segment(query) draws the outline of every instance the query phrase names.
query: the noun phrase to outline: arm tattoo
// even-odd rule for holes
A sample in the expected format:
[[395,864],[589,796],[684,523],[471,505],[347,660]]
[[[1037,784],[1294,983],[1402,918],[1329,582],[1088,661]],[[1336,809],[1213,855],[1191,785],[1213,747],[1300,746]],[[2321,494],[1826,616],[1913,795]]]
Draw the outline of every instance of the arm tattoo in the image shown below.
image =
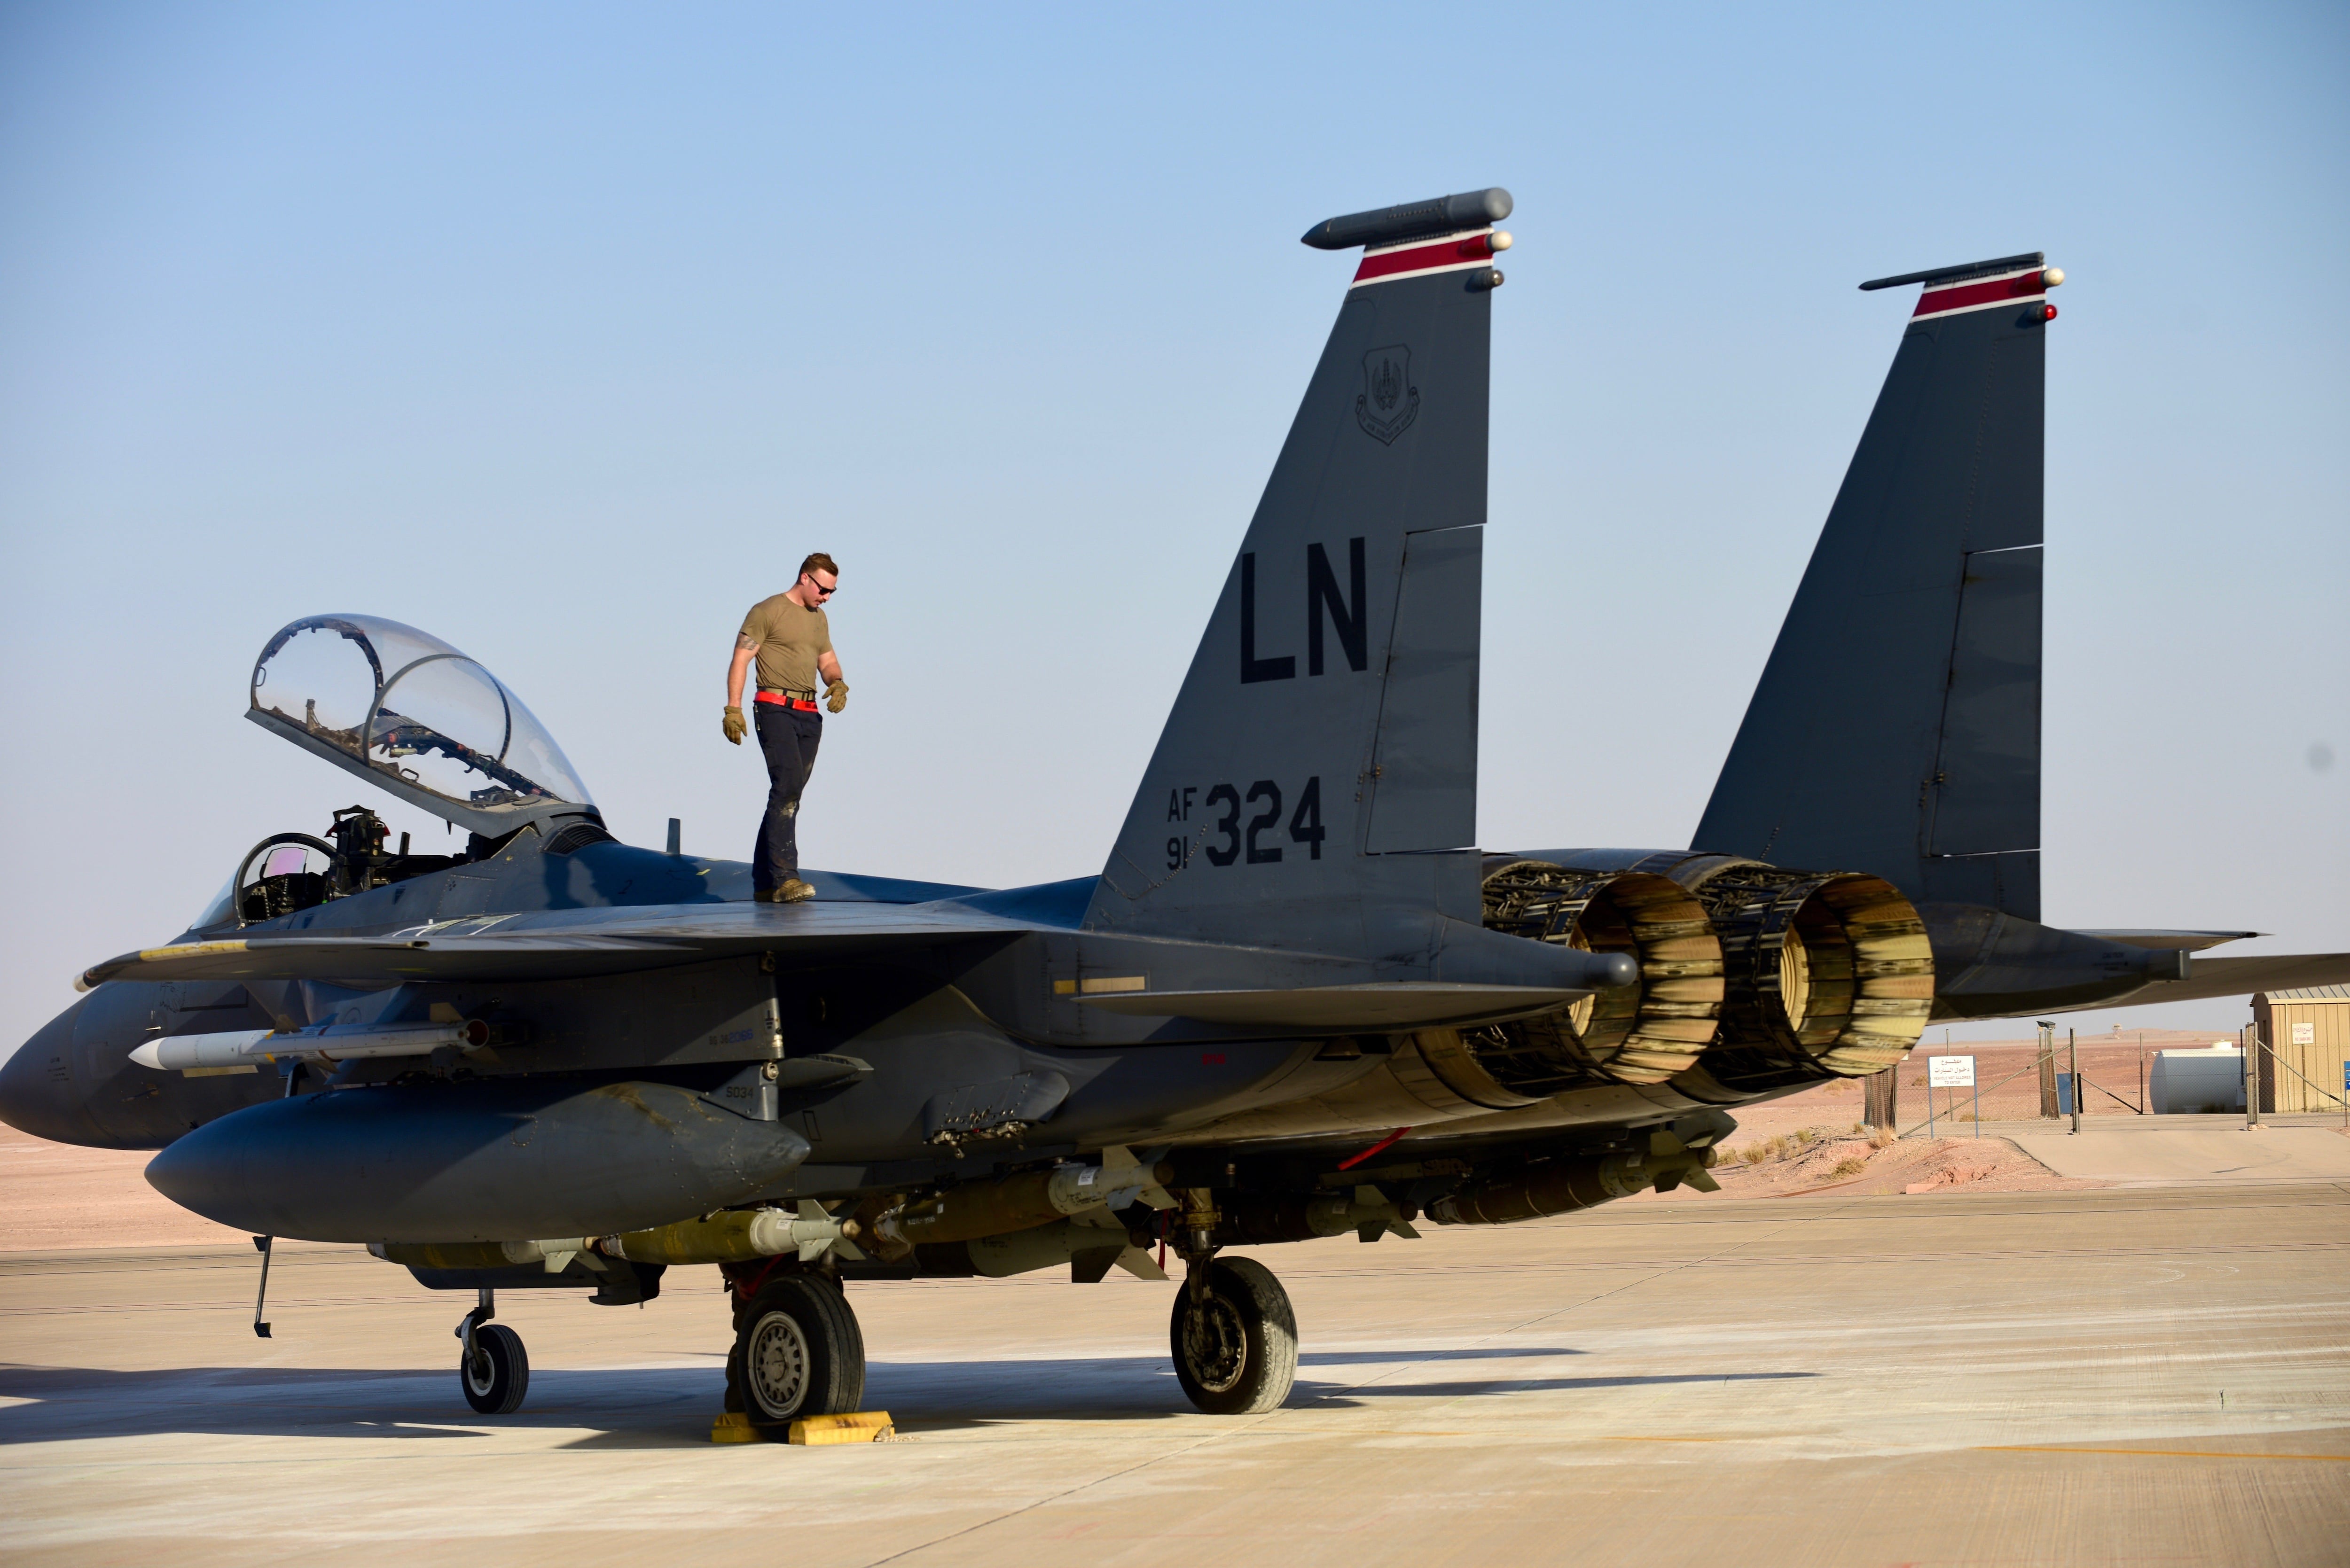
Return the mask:
[[756,651],[761,645],[747,634],[738,634],[735,648],[735,651]]

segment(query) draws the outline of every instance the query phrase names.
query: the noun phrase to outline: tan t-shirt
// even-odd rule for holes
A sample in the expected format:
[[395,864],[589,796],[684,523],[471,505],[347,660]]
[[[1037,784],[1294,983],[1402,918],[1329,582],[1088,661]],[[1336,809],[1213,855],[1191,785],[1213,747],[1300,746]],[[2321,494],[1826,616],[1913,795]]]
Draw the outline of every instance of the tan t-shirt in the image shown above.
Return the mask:
[[826,613],[820,609],[806,609],[781,592],[754,605],[746,616],[740,634],[756,642],[756,680],[759,689],[811,693],[821,685],[817,666],[818,656],[832,651]]

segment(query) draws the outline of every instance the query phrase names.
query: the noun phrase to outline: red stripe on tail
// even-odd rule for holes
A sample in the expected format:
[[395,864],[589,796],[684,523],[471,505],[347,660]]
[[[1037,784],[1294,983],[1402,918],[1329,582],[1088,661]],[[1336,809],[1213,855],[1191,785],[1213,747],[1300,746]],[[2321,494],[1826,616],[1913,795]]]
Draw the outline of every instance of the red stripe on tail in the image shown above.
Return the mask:
[[1912,316],[1926,316],[1995,305],[2012,300],[2040,297],[2045,294],[2043,271],[2037,268],[2017,275],[1924,291]]

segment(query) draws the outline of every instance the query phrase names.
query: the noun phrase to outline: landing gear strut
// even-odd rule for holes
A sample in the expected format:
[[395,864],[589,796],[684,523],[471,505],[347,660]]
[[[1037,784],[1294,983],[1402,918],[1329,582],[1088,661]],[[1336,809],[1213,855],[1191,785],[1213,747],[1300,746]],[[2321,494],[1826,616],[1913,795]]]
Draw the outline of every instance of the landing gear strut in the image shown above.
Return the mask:
[[465,1315],[455,1331],[463,1345],[459,1375],[464,1397],[472,1408],[482,1415],[508,1415],[521,1407],[527,1391],[530,1367],[521,1337],[506,1326],[489,1323],[494,1310],[494,1292],[485,1286],[479,1291],[478,1305]]
[[866,1363],[861,1330],[837,1282],[820,1273],[788,1273],[771,1278],[748,1298],[737,1292],[735,1312],[736,1340],[727,1360],[726,1410],[748,1415],[753,1428],[767,1440],[785,1441],[792,1421],[811,1416],[856,1412],[863,1400]]
[[1298,1335],[1293,1308],[1283,1286],[1268,1268],[1250,1259],[1218,1260],[1214,1251],[1214,1232],[1222,1220],[1210,1189],[1191,1188],[1183,1193],[1187,1276],[1175,1299],[1170,1318],[1170,1347],[1178,1381],[1191,1402],[1206,1413],[1228,1415],[1263,1413],[1281,1407],[1294,1386]]

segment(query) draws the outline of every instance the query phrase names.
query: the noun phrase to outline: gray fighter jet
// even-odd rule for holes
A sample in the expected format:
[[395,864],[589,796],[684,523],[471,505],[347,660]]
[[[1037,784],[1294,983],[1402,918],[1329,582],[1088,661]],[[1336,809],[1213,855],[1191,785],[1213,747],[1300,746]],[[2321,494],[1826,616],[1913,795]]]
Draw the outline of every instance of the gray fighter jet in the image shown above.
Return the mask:
[[[2003,1017],[2350,979],[2350,959],[2192,959],[2232,932],[2060,930],[2037,923],[2043,380],[2055,272],[2036,253],[1878,281],[1920,286],[1920,300],[1691,848],[1478,850],[1474,826],[1490,328],[1511,198],[1492,189],[1326,221],[1305,243],[1362,254],[1334,328],[1101,875],[1001,891],[814,873],[814,903],[754,904],[747,867],[618,843],[553,738],[480,663],[420,630],[356,614],[299,618],[268,639],[252,673],[249,719],[472,835],[463,856],[413,855],[363,805],[338,812],[327,835],[271,834],[180,938],[88,969],[82,996],[0,1070],[0,1116],[45,1138],[157,1150],[148,1179],[186,1208],[262,1238],[363,1244],[432,1288],[478,1293],[459,1330],[463,1392],[477,1411],[513,1411],[528,1385],[523,1344],[493,1316],[497,1289],[576,1289],[608,1305],[651,1297],[669,1265],[717,1264],[733,1288],[728,1403],[762,1434],[860,1403],[865,1350],[841,1282],[1066,1268],[1080,1283],[1180,1261],[1170,1345],[1184,1392],[1213,1413],[1273,1408],[1292,1386],[1296,1326],[1274,1274],[1232,1248],[1531,1219],[1686,1182],[1701,1189],[1737,1106],[1889,1067],[1933,1019]],[[1617,766],[1684,766],[1670,735],[1629,700],[1566,719],[1611,733]]]

